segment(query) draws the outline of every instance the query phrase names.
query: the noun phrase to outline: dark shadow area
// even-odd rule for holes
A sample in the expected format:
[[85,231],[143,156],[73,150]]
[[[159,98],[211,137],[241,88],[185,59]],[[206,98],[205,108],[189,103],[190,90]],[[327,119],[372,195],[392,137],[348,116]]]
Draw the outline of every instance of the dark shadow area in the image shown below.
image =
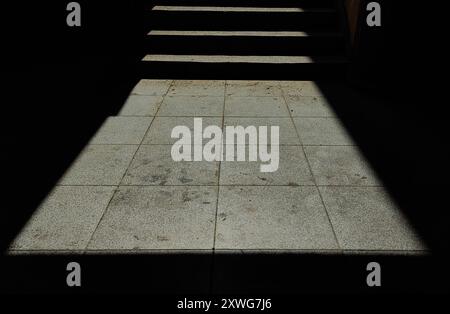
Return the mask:
[[[116,114],[140,76],[138,61],[141,54],[140,42],[145,32],[140,20],[141,4],[132,2],[116,4],[104,1],[79,1],[83,5],[91,8],[80,31],[65,27],[65,1],[57,8],[50,4],[23,2],[8,5],[9,18],[2,20],[6,51],[2,57],[1,125],[3,181],[0,227],[2,252],[107,117]],[[441,79],[431,71],[442,69],[446,56],[441,50],[442,37],[435,31],[444,29],[441,24],[423,22],[445,20],[425,8],[385,3],[389,8],[384,19],[387,24],[382,43],[375,47],[368,45],[367,52],[360,53],[352,73],[352,83],[318,82],[319,86],[352,136],[414,227],[435,253],[447,253],[449,236],[447,198],[449,170],[447,107]],[[159,294],[192,294],[215,293],[220,294],[358,292],[366,293],[425,292],[448,292],[448,260],[442,257],[275,254],[232,255],[228,254],[167,254],[161,255],[78,256],[20,256],[2,257],[0,264],[1,292],[47,292],[74,293],[65,284],[67,262],[76,261],[83,265],[83,288],[78,292],[147,292]],[[383,265],[383,288],[369,291],[365,281],[367,262],[376,261]],[[204,72],[198,78],[238,79],[217,69],[210,77]],[[278,73],[282,79],[301,79],[297,68]],[[251,69],[262,79],[275,79],[270,74]],[[362,88],[368,80],[371,89]]]
[[[210,7],[212,4],[206,0],[173,1],[156,0],[147,3],[145,32],[155,31],[145,39],[144,52],[152,55],[237,56],[310,56],[316,58],[314,63],[295,62],[280,62],[273,58],[269,61],[231,62],[225,58],[219,62],[186,61],[172,60],[166,61],[148,60],[141,65],[141,77],[150,79],[155,78],[163,79],[260,80],[298,80],[341,79],[347,67],[347,61],[345,57],[345,35],[340,29],[339,15],[336,9],[336,0],[323,0],[243,1],[214,1],[213,7],[257,7],[261,8],[274,7],[292,9],[305,9],[301,12],[291,11],[284,12],[276,11],[248,11],[244,12],[221,10],[166,11],[161,9],[151,10],[154,5],[205,6]],[[224,35],[199,33],[186,35],[183,31],[231,32],[235,31],[248,32],[267,32],[259,35],[240,34]],[[281,36],[273,35],[277,32],[303,32],[309,35]],[[166,31],[182,31],[175,35]]]
[[450,158],[448,146],[448,108],[445,93],[447,89],[442,76],[443,70],[447,65],[442,39],[444,27],[442,13],[431,7],[406,6],[403,2],[379,1],[383,10],[382,28],[370,28],[364,22],[359,34],[360,42],[352,58],[348,82],[318,82],[319,87],[354,140],[366,157],[416,231],[434,253],[447,254],[450,247],[449,208],[446,194],[449,188]]
[[0,250],[4,250],[26,222],[42,200],[99,128],[107,116],[117,114],[137,80],[136,70],[142,25],[139,17],[142,11],[138,2],[80,1],[82,9],[82,25],[79,29],[66,26],[66,1],[44,3],[33,1],[18,1],[3,5],[2,11],[8,13],[1,21],[2,38],[1,73],[1,88],[0,101],[2,106],[1,125],[1,141],[3,145],[1,157],[3,185],[0,224]]
[[[2,260],[0,266],[1,279],[0,292],[57,293],[148,293],[164,296],[178,296],[182,298],[189,296],[207,295],[214,296],[239,296],[246,295],[275,298],[285,294],[344,294],[349,293],[372,294],[423,293],[447,293],[449,274],[447,270],[448,260],[437,259],[430,257],[409,256],[345,255],[324,255],[285,253],[265,254],[230,254],[226,253],[160,254],[103,255],[11,256]],[[382,287],[368,287],[366,281],[368,273],[367,264],[374,261],[382,265]],[[66,267],[69,262],[78,262],[81,267],[82,287],[68,287],[66,283],[67,272]],[[168,304],[166,299],[152,299],[152,306],[161,301],[164,308],[176,305],[174,298]],[[299,299],[291,298],[286,304],[278,303],[277,308],[284,306],[293,306]]]
[[389,96],[385,98],[378,94],[373,96],[373,91],[357,91],[344,85],[321,83],[317,83],[324,95],[328,99],[336,114],[367,159],[395,201],[415,230],[434,253],[448,253],[449,248],[450,230],[448,223],[450,216],[447,203],[448,179],[450,172],[448,162],[450,158],[448,149],[445,145],[448,124],[440,117],[431,118],[424,115],[427,110],[416,110],[421,106],[427,106],[429,110],[434,102],[439,103],[438,99],[430,99],[422,103],[408,97],[395,97]]

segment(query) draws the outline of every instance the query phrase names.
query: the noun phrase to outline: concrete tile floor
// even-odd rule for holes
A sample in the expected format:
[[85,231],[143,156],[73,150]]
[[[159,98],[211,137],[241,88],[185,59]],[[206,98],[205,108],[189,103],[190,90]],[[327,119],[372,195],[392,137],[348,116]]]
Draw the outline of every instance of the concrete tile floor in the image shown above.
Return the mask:
[[143,186],[148,185],[211,185],[217,185],[219,174],[219,162],[195,162],[183,161],[177,162],[172,159],[171,154],[171,145],[141,145],[127,171],[121,183],[124,185],[139,185]]
[[[300,145],[299,139],[296,133],[294,124],[290,117],[280,117],[282,118],[274,117],[257,118],[247,117],[224,117],[224,127],[229,126],[235,126],[239,125],[245,128],[249,126],[255,126],[257,129],[261,126],[267,126],[267,142],[271,144],[270,127],[273,126],[279,126],[279,145]],[[224,136],[224,142],[227,144],[232,144],[231,139],[227,139],[226,134]]]
[[155,116],[158,109],[164,97],[160,96],[134,95],[130,95],[122,108],[119,113],[120,116]]
[[224,116],[229,117],[289,117],[289,113],[284,100],[283,97],[253,97],[248,96],[244,97],[231,95],[233,96],[226,96],[225,101],[225,109]]
[[[427,250],[386,192],[314,82],[268,81],[200,81],[142,80],[132,91],[118,116],[108,118],[94,137],[32,217],[11,245],[11,255],[36,251],[57,252],[83,251],[96,253],[170,251],[248,250],[253,252],[289,250],[296,251],[350,254],[364,252],[402,252],[406,255]],[[276,173],[263,173],[259,171],[260,162],[173,162],[170,156],[171,145],[176,141],[169,136],[175,125],[186,125],[192,130],[194,117],[204,117],[203,125],[280,126],[280,167]]]
[[126,117],[119,116],[115,117],[109,117],[104,123],[100,129],[90,142],[90,144],[140,144],[153,119],[152,117]]
[[325,210],[321,201],[317,188],[312,186],[304,187],[274,186],[251,186],[247,187],[238,186],[220,187],[216,240],[216,248],[221,249],[306,249],[339,249]]
[[[182,125],[187,126],[193,133],[194,121],[193,117],[164,117],[156,116],[147,132],[146,136],[144,137],[143,144],[165,144],[167,145],[175,143],[178,140],[175,138],[171,138],[171,133],[172,129],[176,126]],[[222,117],[207,117],[202,119],[202,124],[204,128],[213,125],[222,126]]]
[[292,117],[331,117],[336,116],[328,103],[327,99],[325,97],[317,96],[286,96],[285,98]]
[[[222,161],[220,171],[220,185],[248,185],[252,186],[267,185],[295,186],[306,185],[315,185],[301,146],[280,146],[279,149],[280,158],[278,171],[272,172],[260,172],[260,161]],[[234,147],[231,145],[225,145],[227,150]],[[249,148],[247,145],[246,151],[247,153]]]
[[223,96],[166,96],[158,113],[160,117],[167,116],[192,117],[221,116],[223,111]]
[[354,145],[353,140],[350,138],[345,129],[341,124],[340,120],[336,118],[325,118],[321,117],[317,118],[303,117],[298,117],[293,119],[298,130],[302,144],[307,145]]

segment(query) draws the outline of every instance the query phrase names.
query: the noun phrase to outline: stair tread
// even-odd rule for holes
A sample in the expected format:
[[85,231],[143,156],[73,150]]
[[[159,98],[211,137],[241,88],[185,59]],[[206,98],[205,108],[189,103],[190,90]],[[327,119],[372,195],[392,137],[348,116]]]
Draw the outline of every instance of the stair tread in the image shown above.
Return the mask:
[[287,7],[236,7],[202,6],[155,6],[151,9],[154,11],[197,11],[232,12],[287,12],[333,12],[333,9],[325,8],[311,8],[303,9],[305,8]]
[[324,57],[296,56],[257,56],[213,55],[166,55],[148,54],[141,60],[147,62],[189,62],[212,63],[262,63],[285,64],[285,63],[296,64],[330,63],[344,63],[347,61],[345,57],[334,56]]
[[157,0],[147,1],[147,0],[143,2],[151,3],[152,5],[167,6],[215,6],[248,7],[257,7],[261,6],[270,7],[279,7],[281,6],[286,7],[309,6],[329,7],[334,5],[335,0],[213,0],[215,1],[209,0]]
[[158,30],[153,30],[148,33],[149,36],[251,36],[274,37],[301,37],[324,36],[336,36],[334,37],[342,36],[342,34],[337,32],[313,32],[291,31],[190,31],[192,30],[186,31]]

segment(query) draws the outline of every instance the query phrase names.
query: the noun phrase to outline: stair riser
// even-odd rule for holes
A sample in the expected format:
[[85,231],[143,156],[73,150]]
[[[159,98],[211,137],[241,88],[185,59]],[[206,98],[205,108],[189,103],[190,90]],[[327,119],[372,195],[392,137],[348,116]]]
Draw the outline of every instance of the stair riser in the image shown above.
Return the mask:
[[145,46],[145,53],[152,54],[204,55],[276,55],[299,56],[303,55],[322,56],[339,55],[343,53],[344,49],[344,42],[343,38],[339,36],[301,37],[283,37],[241,36],[181,36],[151,35],[147,40]]
[[[149,10],[146,17],[146,30],[178,31],[303,31],[311,36],[274,36],[270,34],[260,34],[264,36],[251,36],[224,34],[206,35],[194,34],[150,34],[145,40],[143,53],[164,56],[149,56],[145,59],[158,61],[142,61],[140,70],[142,78],[155,79],[218,79],[271,80],[317,80],[342,78],[346,74],[347,64],[327,58],[314,60],[314,56],[343,56],[345,49],[344,37],[330,35],[334,32],[341,32],[336,4],[338,0],[165,0],[147,1],[148,5],[173,6],[252,7],[297,8],[310,9],[303,12],[281,12],[269,9],[265,12],[249,10],[245,11],[209,10],[174,11],[161,8],[157,10]],[[208,58],[207,55],[264,56],[312,56],[313,62],[304,58],[287,58],[283,59],[269,58],[250,59],[259,63],[242,62],[244,58]],[[178,58],[164,55],[190,55],[195,61],[173,61]],[[197,60],[215,60],[220,62],[198,62]],[[233,60],[236,62],[225,62],[221,60]],[[313,10],[315,9],[332,9],[330,10]],[[317,34],[324,33],[329,35]]]
[[266,30],[275,31],[295,31],[320,30],[336,28],[338,23],[336,12],[307,12],[297,13],[275,12],[266,13],[264,12],[209,12],[191,11],[187,12],[181,11],[155,11],[150,13],[146,27],[147,29],[172,30],[214,30],[233,31],[231,30],[250,31]]
[[225,79],[244,80],[303,80],[332,79],[341,78],[345,72],[347,67],[346,63],[303,64],[271,64],[237,63],[206,63],[184,62],[142,62],[141,67],[141,77],[148,79],[217,79],[221,80]]
[[312,8],[328,8],[335,7],[336,0],[213,0],[215,1],[207,0],[149,0],[145,2],[150,6],[154,5],[173,6],[199,6],[242,7],[289,7]]

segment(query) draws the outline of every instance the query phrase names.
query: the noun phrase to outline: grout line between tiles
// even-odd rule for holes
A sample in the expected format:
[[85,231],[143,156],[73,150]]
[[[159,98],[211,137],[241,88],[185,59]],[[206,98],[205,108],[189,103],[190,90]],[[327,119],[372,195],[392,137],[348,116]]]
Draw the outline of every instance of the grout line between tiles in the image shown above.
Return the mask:
[[[94,144],[89,144],[86,146],[171,146],[174,144],[172,143],[143,143],[141,144],[137,143],[131,144],[133,143],[96,143]],[[348,144],[295,144],[287,143],[285,144],[279,144],[279,146],[293,146],[314,147],[358,147],[358,145]],[[249,144],[235,144],[237,143],[233,144],[238,146],[241,145],[249,146]],[[225,142],[225,145],[232,145],[230,144],[226,144]]]
[[334,238],[339,249],[342,250],[342,248],[341,244],[340,244],[333,225],[329,214],[327,208],[325,204],[322,196],[318,187],[317,182],[306,154],[303,144],[303,142],[294,120],[289,109],[289,108],[283,89],[280,87],[286,107],[291,117],[292,123],[294,124],[294,128],[300,142],[304,158],[305,158],[307,164],[311,175],[315,186],[317,191],[319,194],[320,199],[323,206],[329,223],[334,236]]
[[[298,253],[305,254],[333,254],[338,253],[346,255],[356,254],[361,255],[425,255],[423,254],[429,255],[433,252],[429,250],[412,250],[378,249],[371,250],[367,249],[291,249],[279,249],[257,248],[236,248],[228,249],[217,249],[215,254],[232,253],[236,252],[245,253],[279,253],[294,254]],[[88,249],[82,250],[78,249],[74,250],[68,249],[18,249],[10,250],[5,254],[7,255],[30,254],[63,254],[72,255],[103,254],[140,254],[145,253],[149,254],[162,253],[170,253],[174,254],[186,252],[203,254],[201,253],[213,253],[213,249],[203,249],[189,248],[177,249],[170,248],[166,249]]]
[[[220,115],[166,115],[157,114],[153,115],[131,115],[109,116],[110,117],[121,117],[126,118],[130,117],[137,118],[141,117],[142,118],[150,118],[154,117],[169,118],[219,118],[223,117]],[[229,115],[224,115],[225,118],[230,118],[253,119],[275,118],[280,119],[290,119],[291,117],[286,115],[280,116],[251,116]],[[313,119],[338,119],[332,116],[310,115],[293,115],[292,118]]]
[[[378,188],[385,187],[382,185],[332,185],[298,184],[294,185],[288,184],[229,184],[221,184],[219,185],[225,187],[288,187],[292,188],[301,187],[329,187],[352,188],[372,188],[376,187]],[[176,187],[189,186],[210,187],[214,187],[220,184],[171,184],[161,185],[139,184],[122,184],[118,186],[116,185],[104,185],[82,184],[63,184],[57,186],[64,187],[170,187],[172,186]]]
[[[211,265],[210,269],[209,292],[213,294],[214,288],[214,281],[215,259],[216,233],[217,229],[218,212],[220,192],[220,181],[221,167],[222,161],[219,161],[218,170],[218,175],[216,199],[216,203],[214,223],[213,241],[212,252]],[[223,102],[222,115],[221,128],[223,131],[225,116],[225,108],[226,102],[225,100],[226,96],[227,82],[225,79],[224,84],[224,89]],[[222,139],[222,144],[220,154],[221,152],[222,158],[224,152],[222,151],[223,145],[223,136]]]
[[[149,125],[140,142],[125,170],[120,181],[107,204],[104,211],[89,239],[85,247],[86,251],[93,239],[94,235],[102,221],[104,217],[107,212],[112,200],[113,200],[120,187],[123,180],[127,173],[129,168],[134,160],[135,157],[140,147],[152,125],[154,120],[154,118],[153,118]],[[165,96],[169,91],[173,83],[173,80],[172,80],[163,98],[163,100]],[[162,102],[162,100],[158,107],[156,114],[161,106]]]
[[[221,169],[222,161],[219,161],[218,170],[218,174],[217,195],[216,207],[215,218],[214,230],[213,247],[213,253],[215,250],[216,239],[217,223],[217,219],[219,202],[220,190],[220,183]],[[224,118],[225,112],[225,98],[227,86],[227,82],[225,80],[224,89],[223,104],[222,111],[222,115],[221,128],[223,131],[225,116]],[[221,155],[223,156],[224,153],[221,148]],[[223,146],[223,137],[222,139],[222,148]]]

